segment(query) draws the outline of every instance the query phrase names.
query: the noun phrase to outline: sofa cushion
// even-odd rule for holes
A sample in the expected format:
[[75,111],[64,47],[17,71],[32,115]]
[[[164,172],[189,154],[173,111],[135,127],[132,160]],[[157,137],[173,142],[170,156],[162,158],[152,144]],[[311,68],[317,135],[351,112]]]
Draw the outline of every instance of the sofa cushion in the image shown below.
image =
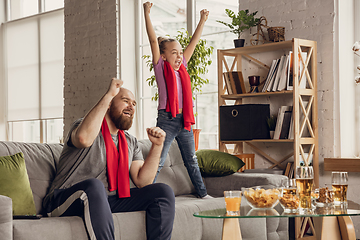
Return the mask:
[[21,152],[14,155],[8,156],[4,156],[0,157],[0,194],[10,197],[12,200],[13,211],[13,215],[29,215],[36,214],[35,204],[34,203],[33,196],[25,164],[23,153]]
[[200,150],[196,152],[197,159],[198,157],[198,162],[201,172],[203,176],[224,176],[232,174],[236,172],[246,164],[239,158],[233,155],[227,153],[214,150]]
[[42,202],[55,175],[56,171],[56,166],[58,162],[62,149],[62,145],[60,144],[29,143],[5,141],[0,141],[0,156],[14,155],[15,154],[21,152],[24,154],[25,163],[32,191],[36,209],[38,214],[45,214],[42,208]]

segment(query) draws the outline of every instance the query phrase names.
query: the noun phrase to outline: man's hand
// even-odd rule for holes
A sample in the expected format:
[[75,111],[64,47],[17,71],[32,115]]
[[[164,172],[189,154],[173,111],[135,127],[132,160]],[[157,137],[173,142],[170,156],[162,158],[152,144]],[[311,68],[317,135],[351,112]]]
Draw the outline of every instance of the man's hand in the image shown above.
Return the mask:
[[209,11],[205,9],[204,9],[200,11],[200,16],[201,14],[200,21],[206,22],[204,21],[207,21],[209,15]]
[[153,5],[153,3],[147,2],[146,1],[143,5],[144,9],[144,13],[146,13],[150,14],[150,10]]
[[115,78],[112,78],[110,85],[108,89],[107,94],[108,94],[112,97],[114,97],[119,93],[120,89],[123,84],[123,81]]
[[146,128],[148,136],[148,137],[152,144],[158,145],[162,145],[165,139],[166,134],[161,128],[157,127]]

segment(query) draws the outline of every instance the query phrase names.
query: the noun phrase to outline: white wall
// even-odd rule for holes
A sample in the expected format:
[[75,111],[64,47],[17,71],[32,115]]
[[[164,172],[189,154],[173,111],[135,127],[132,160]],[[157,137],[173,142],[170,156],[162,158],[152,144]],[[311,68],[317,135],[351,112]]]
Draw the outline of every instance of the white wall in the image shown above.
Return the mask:
[[6,115],[5,117],[6,109],[6,94],[5,73],[4,62],[5,58],[5,48],[4,50],[2,46],[4,46],[3,42],[5,38],[4,33],[4,25],[2,24],[1,23],[5,22],[5,1],[0,1],[0,142],[1,141],[7,140],[6,137]]

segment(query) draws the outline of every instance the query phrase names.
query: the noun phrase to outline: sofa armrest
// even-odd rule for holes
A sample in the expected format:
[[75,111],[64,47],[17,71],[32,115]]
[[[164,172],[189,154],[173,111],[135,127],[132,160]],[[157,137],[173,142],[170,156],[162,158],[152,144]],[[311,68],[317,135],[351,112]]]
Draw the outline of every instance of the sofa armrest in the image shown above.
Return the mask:
[[6,196],[0,195],[0,233],[1,239],[12,240],[13,238],[13,226],[12,203],[12,199]]
[[228,190],[241,190],[242,187],[246,187],[259,186],[259,185],[269,187],[269,188],[276,187],[280,187],[282,179],[286,179],[287,177],[283,175],[272,174],[254,173],[235,173],[230,175],[222,177],[205,177],[204,182],[206,186],[208,194],[215,197],[223,197],[223,191]]

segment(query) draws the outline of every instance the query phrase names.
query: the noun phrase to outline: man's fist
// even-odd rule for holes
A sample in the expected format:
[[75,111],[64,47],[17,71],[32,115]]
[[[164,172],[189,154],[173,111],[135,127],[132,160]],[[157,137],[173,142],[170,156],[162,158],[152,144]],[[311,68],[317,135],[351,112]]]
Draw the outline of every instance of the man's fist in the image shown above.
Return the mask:
[[108,89],[107,93],[111,95],[110,96],[114,97],[119,93],[120,89],[123,84],[123,81],[115,78],[112,78],[111,81],[110,85]]
[[151,127],[146,129],[148,136],[149,139],[153,144],[158,145],[162,145],[165,139],[166,134],[161,128],[157,127]]

